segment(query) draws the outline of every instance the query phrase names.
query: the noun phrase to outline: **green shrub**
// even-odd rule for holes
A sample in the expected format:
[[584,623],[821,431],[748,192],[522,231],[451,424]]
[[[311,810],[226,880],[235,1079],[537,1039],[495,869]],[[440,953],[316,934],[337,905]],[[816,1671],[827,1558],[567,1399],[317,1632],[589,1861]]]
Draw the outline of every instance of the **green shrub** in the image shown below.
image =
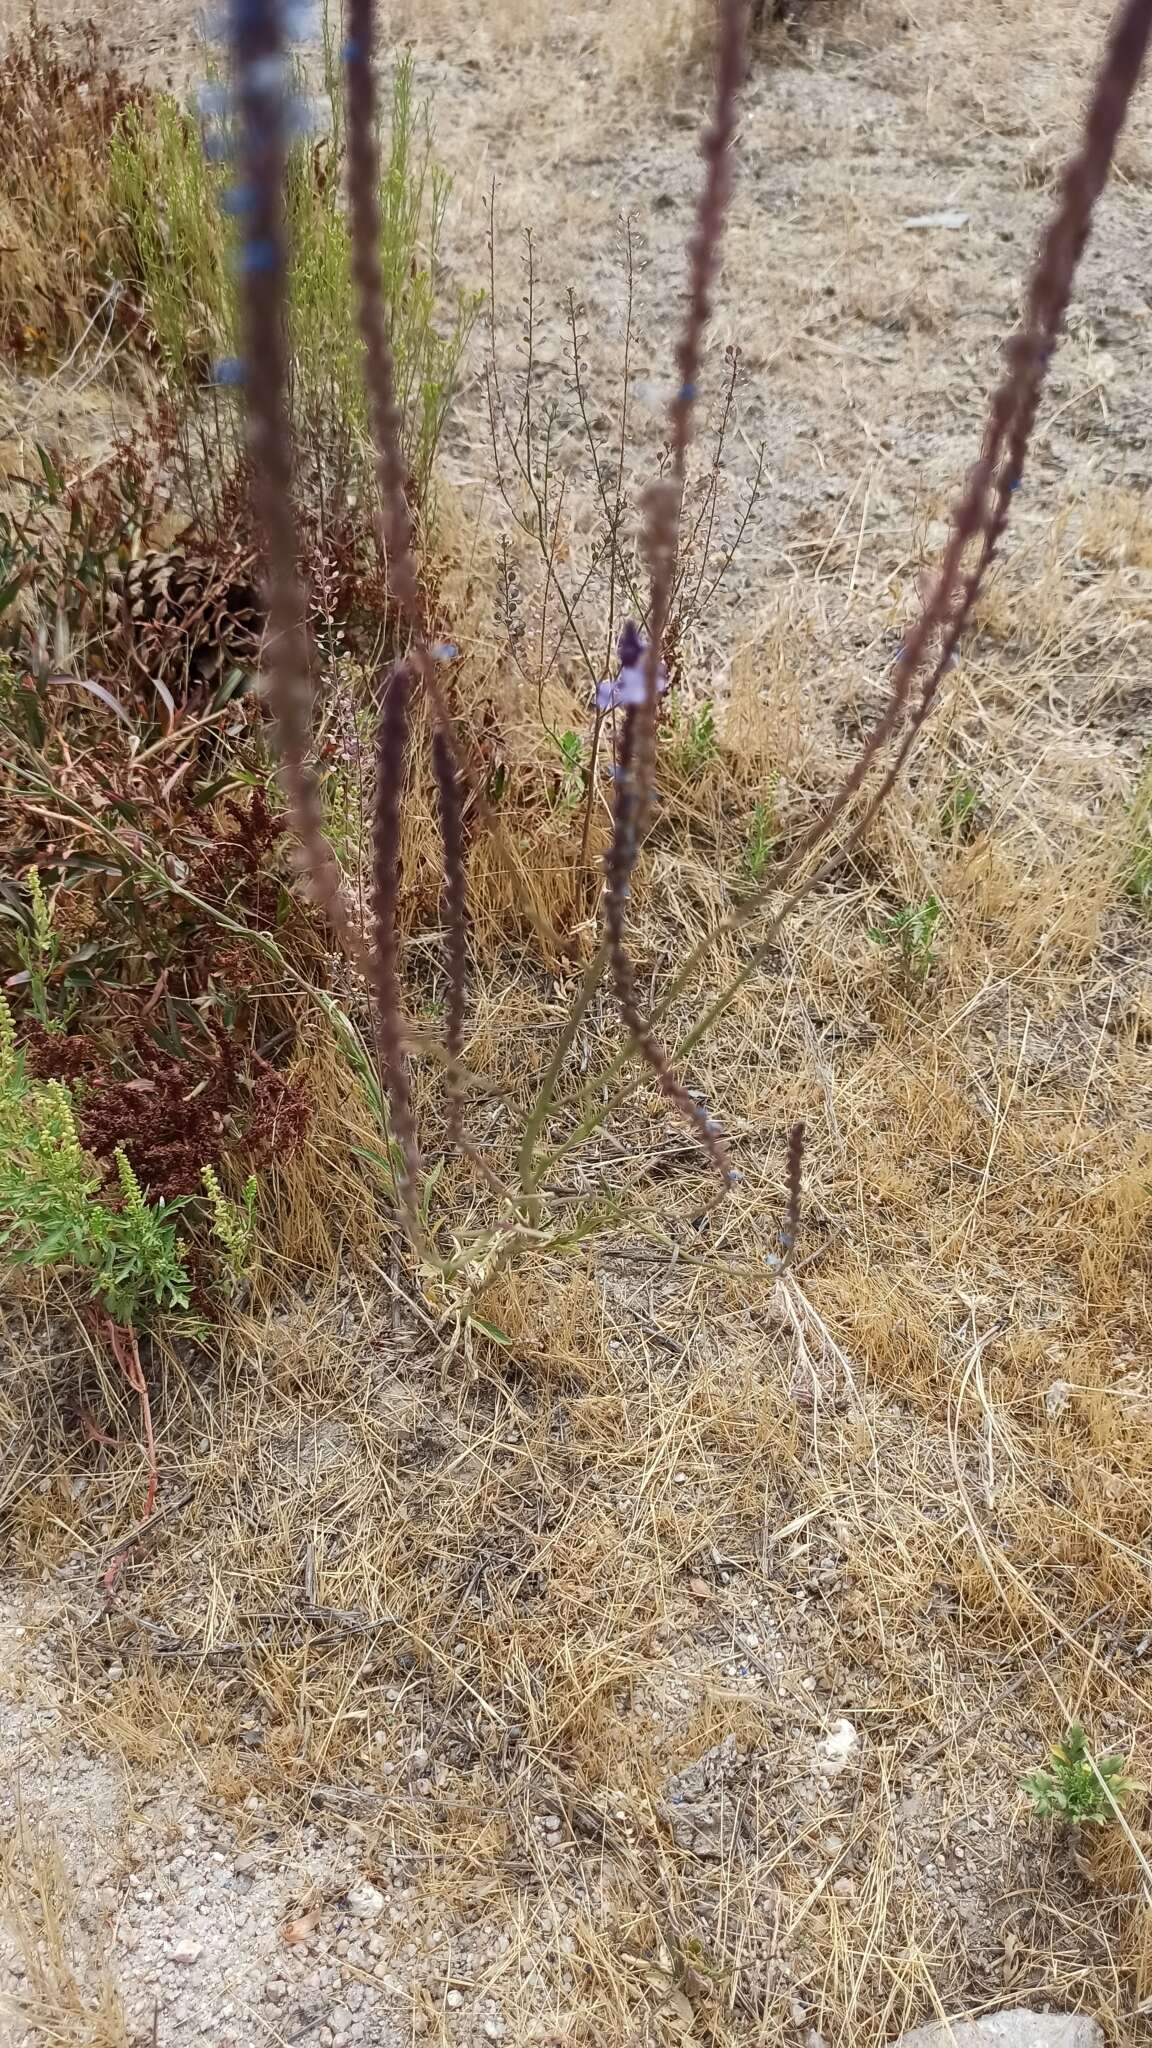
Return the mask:
[[[206,156],[196,121],[169,97],[152,106],[127,108],[118,124],[110,152],[110,178],[122,230],[117,261],[148,322],[165,372],[184,399],[202,388],[215,361],[236,355],[237,306],[230,226],[225,208],[231,168]],[[413,97],[413,59],[407,54],[397,61],[391,87],[390,138],[381,193],[381,264],[407,454],[417,503],[427,496],[435,454],[479,304],[478,296],[459,292],[442,313],[436,287],[451,180],[435,158],[429,108]],[[328,72],[329,134],[298,139],[291,152],[284,195],[292,259],[293,402],[299,425],[366,447],[367,422],[345,217],[338,77]],[[223,408],[215,409],[211,427],[231,431]]]
[[189,1308],[191,1285],[173,1215],[182,1203],[148,1202],[122,1147],[114,1153],[122,1206],[110,1209],[100,1198],[101,1174],[79,1143],[70,1091],[61,1081],[36,1082],[27,1077],[8,1006],[0,997],[0,1249],[10,1264],[79,1272],[85,1275],[93,1296],[113,1322],[131,1327],[157,1314]]

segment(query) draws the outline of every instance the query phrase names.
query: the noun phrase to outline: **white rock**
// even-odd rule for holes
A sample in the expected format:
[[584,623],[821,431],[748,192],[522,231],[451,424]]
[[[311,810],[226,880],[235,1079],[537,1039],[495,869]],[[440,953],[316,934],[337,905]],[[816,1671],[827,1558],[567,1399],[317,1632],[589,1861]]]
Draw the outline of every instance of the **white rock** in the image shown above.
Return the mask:
[[824,1772],[834,1774],[844,1769],[859,1744],[858,1732],[852,1723],[846,1719],[841,1719],[834,1723],[821,1745]]
[[1018,2008],[975,2020],[927,2024],[901,2036],[891,2048],[1104,2048],[1104,2037],[1097,2023],[1088,2016],[1047,2013]]
[[184,1965],[192,1965],[198,1961],[203,1951],[202,1944],[191,1938],[185,1938],[177,1942],[171,1951],[170,1958],[173,1962]]
[[365,1879],[349,1889],[346,1895],[346,1904],[349,1911],[355,1918],[365,1920],[374,1918],[382,1912],[387,1902],[383,1893]]
[[901,226],[908,230],[942,229],[947,230],[959,230],[968,224],[971,216],[966,212],[948,210],[906,218],[902,221]]

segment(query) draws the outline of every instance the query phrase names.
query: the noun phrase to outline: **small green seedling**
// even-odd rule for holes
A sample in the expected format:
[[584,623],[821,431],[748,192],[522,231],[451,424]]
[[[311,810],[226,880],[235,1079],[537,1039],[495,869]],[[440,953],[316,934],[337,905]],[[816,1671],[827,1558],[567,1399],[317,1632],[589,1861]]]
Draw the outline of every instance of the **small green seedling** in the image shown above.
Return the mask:
[[777,842],[775,807],[771,796],[756,803],[752,812],[745,841],[742,864],[745,872],[753,883],[759,883],[772,858]]
[[941,823],[943,830],[952,836],[961,839],[971,838],[977,830],[983,805],[982,792],[977,784],[958,778],[950,791],[941,811]]
[[689,716],[683,742],[683,750],[685,765],[689,773],[700,773],[718,754],[718,743],[714,709],[710,702],[706,701]]
[[1122,1809],[1133,1787],[1123,1776],[1123,1759],[1115,1755],[1092,1759],[1082,1727],[1076,1722],[1068,1728],[1061,1743],[1051,1749],[1048,1768],[1035,1771],[1024,1778],[1021,1785],[1038,1817],[1052,1819],[1072,1825],[1108,1823]]
[[933,895],[920,903],[907,906],[893,913],[880,924],[869,929],[868,937],[878,946],[899,948],[903,971],[910,981],[924,982],[936,964],[937,956],[934,949],[934,939],[941,915],[941,906]]
[[569,730],[556,736],[556,744],[560,759],[560,779],[556,802],[562,808],[575,808],[580,802],[585,791],[584,754],[583,742],[579,733]]

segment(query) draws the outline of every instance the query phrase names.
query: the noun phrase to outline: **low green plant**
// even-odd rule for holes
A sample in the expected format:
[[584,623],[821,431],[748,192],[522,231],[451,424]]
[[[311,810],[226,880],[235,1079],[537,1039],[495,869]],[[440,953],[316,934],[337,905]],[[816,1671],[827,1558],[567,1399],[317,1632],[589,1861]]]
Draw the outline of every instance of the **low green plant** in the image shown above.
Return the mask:
[[920,903],[906,906],[891,914],[879,924],[869,928],[868,936],[877,946],[898,948],[904,974],[911,981],[924,983],[937,962],[934,941],[941,914],[941,907],[935,896],[930,896]]
[[51,972],[59,963],[62,949],[38,869],[31,865],[26,872],[30,911],[28,924],[20,928],[16,941],[16,948],[26,977],[30,1002],[37,1020],[45,1030],[62,1030],[67,1018],[54,1018],[49,1009],[48,991]]
[[778,839],[773,786],[773,794],[756,802],[748,825],[742,859],[743,871],[755,883],[760,882],[773,855]]
[[950,835],[962,839],[970,837],[976,831],[983,805],[983,794],[978,784],[959,777],[953,784],[941,809],[941,827]]
[[1060,1743],[1051,1748],[1048,1766],[1029,1774],[1021,1783],[1036,1815],[1073,1825],[1108,1823],[1123,1807],[1133,1787],[1123,1775],[1123,1759],[1114,1755],[1093,1758],[1081,1724],[1071,1723]]
[[71,1093],[58,1079],[41,1083],[27,1077],[9,1006],[0,998],[0,1251],[11,1265],[71,1269],[84,1275],[97,1303],[113,1323],[132,1328],[158,1315],[189,1308],[191,1285],[174,1216],[181,1203],[148,1202],[122,1146],[114,1154],[121,1203],[114,1209],[100,1198],[102,1175],[80,1144]]
[[691,776],[699,775],[717,757],[719,749],[714,707],[710,701],[705,701],[689,715],[679,742],[679,750],[685,772]]
[[574,809],[581,801],[585,792],[584,744],[580,734],[568,730],[554,737],[559,757],[559,786],[555,800],[561,808]]

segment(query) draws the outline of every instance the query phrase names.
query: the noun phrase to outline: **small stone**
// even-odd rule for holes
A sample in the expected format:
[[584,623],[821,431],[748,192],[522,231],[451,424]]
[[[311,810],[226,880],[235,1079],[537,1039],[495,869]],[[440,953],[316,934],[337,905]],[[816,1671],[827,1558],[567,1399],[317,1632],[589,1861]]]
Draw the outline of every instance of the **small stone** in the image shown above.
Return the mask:
[[1104,2037],[1098,2023],[1089,2016],[1048,2013],[1018,2008],[975,2020],[926,2024],[902,2035],[892,2048],[1104,2048]]
[[362,1880],[347,1891],[345,1902],[349,1911],[355,1918],[365,1920],[374,1918],[384,1910],[386,1900],[384,1894],[366,1880]]
[[846,1719],[839,1719],[833,1726],[821,1745],[823,1762],[821,1768],[823,1773],[835,1774],[844,1769],[859,1744],[859,1735],[852,1723]]
[[170,1961],[186,1966],[194,1965],[200,1958],[203,1952],[202,1944],[187,1936],[177,1942],[170,1953]]
[[463,2005],[463,1995],[458,1989],[454,1988],[447,1991],[445,2002],[447,2006],[452,2009],[457,2009]]

